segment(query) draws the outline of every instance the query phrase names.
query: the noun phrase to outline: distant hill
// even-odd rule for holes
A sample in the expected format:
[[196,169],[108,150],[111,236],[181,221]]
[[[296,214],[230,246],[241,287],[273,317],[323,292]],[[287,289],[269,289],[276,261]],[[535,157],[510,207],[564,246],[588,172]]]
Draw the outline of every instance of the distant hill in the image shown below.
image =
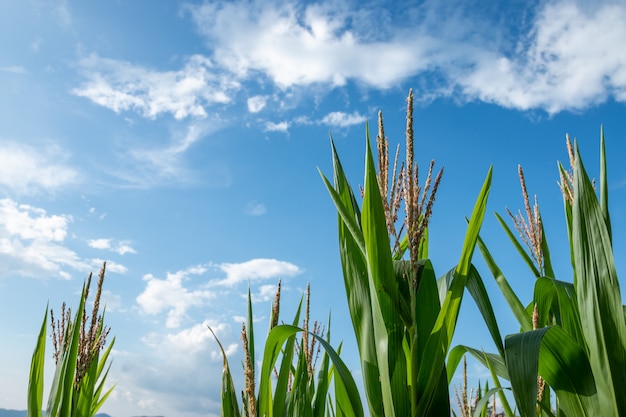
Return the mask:
[[[25,410],[16,410],[0,409],[0,417],[27,417],[27,411]],[[111,416],[107,414],[102,413],[100,414],[96,414],[96,416],[94,417],[111,417]]]
[[14,410],[0,409],[0,417],[26,417],[27,415],[27,411],[20,411]]

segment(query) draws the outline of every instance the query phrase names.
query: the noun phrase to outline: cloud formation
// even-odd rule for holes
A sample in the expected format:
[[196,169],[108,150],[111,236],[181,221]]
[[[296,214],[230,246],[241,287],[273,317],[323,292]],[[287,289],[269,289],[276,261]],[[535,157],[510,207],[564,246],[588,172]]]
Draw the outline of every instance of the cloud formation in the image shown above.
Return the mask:
[[115,242],[113,239],[101,238],[99,239],[92,239],[87,241],[87,244],[91,247],[97,249],[106,250],[117,253],[120,255],[124,255],[128,253],[133,254],[137,253],[135,249],[130,246],[130,242],[124,240]]
[[[71,271],[87,272],[99,269],[104,261],[98,258],[89,259],[84,258],[68,247],[66,240],[69,227],[73,220],[72,216],[49,214],[43,209],[24,204],[6,198],[0,200],[0,277],[13,274],[18,274],[23,276],[48,278],[54,276],[69,280],[72,276]],[[111,272],[122,274],[128,271],[126,267],[113,261],[107,261],[107,269]]]
[[323,117],[320,122],[322,124],[338,127],[346,127],[351,126],[356,124],[360,124],[364,123],[367,119],[367,117],[362,115],[357,112],[350,114],[344,112],[336,111],[337,112],[332,112]]
[[55,191],[64,187],[78,182],[78,172],[64,162],[66,153],[55,146],[44,146],[37,148],[26,145],[8,142],[0,143],[0,186],[20,194],[32,194],[44,191]]
[[157,71],[123,61],[104,58],[93,55],[81,60],[80,67],[87,81],[72,91],[75,95],[85,97],[97,104],[108,108],[117,113],[133,110],[145,117],[153,119],[162,114],[169,113],[178,121],[189,117],[202,118],[207,117],[206,105],[229,103],[232,99],[230,95],[240,87],[239,83],[231,77],[226,77],[219,72],[208,58],[198,55],[191,56],[180,70],[172,71]]
[[293,277],[303,272],[299,267],[291,263],[274,259],[265,259],[261,258],[239,263],[223,263],[218,265],[219,269],[226,273],[226,278],[211,283],[214,285],[221,285],[232,286],[241,282],[263,280],[274,278]]
[[145,275],[143,279],[147,282],[146,288],[136,299],[141,311],[147,314],[152,315],[167,311],[166,328],[177,328],[181,326],[183,320],[186,316],[188,310],[192,307],[203,305],[206,301],[214,297],[214,294],[203,288],[199,288],[191,290],[187,289],[182,283],[188,280],[190,276],[203,274],[208,270],[204,267],[200,266],[192,267],[172,273],[167,273],[165,279],[160,279],[151,274]]
[[[619,101],[626,101],[626,57],[620,50],[626,39],[626,5],[622,2],[597,2],[592,5],[562,0],[532,3],[519,13],[530,17],[515,27],[520,32],[513,34],[499,22],[474,19],[469,7],[453,0],[437,6],[432,2],[409,6],[404,14],[410,18],[394,20],[375,2],[356,3],[330,2],[307,4],[300,2],[266,2],[241,0],[232,2],[213,2],[190,8],[192,17],[212,50],[212,56],[216,63],[242,80],[263,74],[281,88],[322,84],[338,87],[352,81],[377,89],[386,89],[411,79],[420,86],[418,96],[432,98],[452,96],[462,100],[479,100],[518,110],[542,109],[552,114],[565,110],[578,110],[613,98]],[[394,21],[377,33],[363,28],[368,16],[375,21]],[[286,130],[286,124],[271,124],[268,130]]]

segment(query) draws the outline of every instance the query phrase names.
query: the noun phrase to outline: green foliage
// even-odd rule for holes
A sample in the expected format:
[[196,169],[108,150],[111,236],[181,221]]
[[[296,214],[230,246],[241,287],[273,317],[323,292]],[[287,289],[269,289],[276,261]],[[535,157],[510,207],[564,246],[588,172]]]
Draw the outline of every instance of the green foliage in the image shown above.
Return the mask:
[[[334,145],[331,140],[334,172],[333,185],[322,173],[322,178],[337,209],[340,252],[346,293],[353,326],[356,336],[369,411],[371,416],[435,416],[450,415],[450,403],[445,360],[449,350],[466,284],[481,279],[470,263],[485,211],[491,180],[491,169],[480,192],[470,220],[459,264],[438,281],[429,259],[402,259],[407,239],[402,239],[399,252],[393,253],[388,233],[387,215],[381,194],[368,133],[366,147],[365,178],[362,208],[358,203],[346,178]],[[426,233],[418,251],[410,251],[422,255],[428,254]]]
[[[55,345],[57,365],[48,398],[45,417],[93,417],[98,411],[113,389],[112,387],[104,393],[104,386],[110,365],[108,361],[114,339],[104,351],[100,352],[104,346],[107,330],[103,328],[103,316],[93,321],[89,332],[86,328],[85,306],[90,280],[83,286],[78,309],[72,320],[69,310],[63,326],[55,327],[52,319],[53,334]],[[46,331],[48,320],[48,308],[46,312],[32,357],[29,384],[27,397],[29,417],[41,417],[42,413],[44,362],[45,364]],[[98,304],[104,273],[104,266],[101,271],[93,314],[98,318]],[[63,315],[65,319],[65,309]]]
[[[621,394],[626,382],[626,327],[619,284],[614,263],[608,207],[608,192],[604,138],[603,132],[601,136],[600,189],[599,200],[587,174],[576,143],[572,148],[568,140],[573,173],[569,173],[559,164],[570,250],[574,278],[572,283],[556,279],[541,217],[537,215],[543,236],[540,249],[545,262],[536,266],[499,215],[498,220],[536,278],[533,299],[528,308],[523,307],[483,242],[479,239],[479,247],[504,297],[520,324],[521,332],[505,337],[504,351],[490,356],[500,365],[495,367],[495,379],[501,378],[509,380],[521,416],[550,415],[589,416],[626,415],[626,398]],[[501,344],[496,322],[485,320],[497,345]],[[480,360],[479,354],[474,350],[467,350]],[[551,391],[556,397],[550,402]]]
[[[253,335],[253,317],[251,296],[248,292],[248,316],[242,332],[245,358],[244,363],[245,387],[243,391],[242,404],[240,408],[227,359],[221,344],[217,338],[224,360],[221,397],[223,417],[290,416],[323,417],[330,415],[363,417],[363,410],[356,384],[350,372],[330,343],[330,330],[323,336],[320,328],[314,325],[313,331],[308,331],[308,295],[303,329],[299,325],[302,305],[301,301],[291,325],[284,324],[278,325],[280,290],[280,283],[270,316],[270,326],[265,343],[260,374],[258,378],[258,391],[256,387],[253,352],[255,341],[247,335]],[[321,365],[315,370],[313,355],[318,344],[322,349]],[[331,383],[334,377],[335,390],[334,400],[330,394]],[[297,334],[303,335],[298,341]]]

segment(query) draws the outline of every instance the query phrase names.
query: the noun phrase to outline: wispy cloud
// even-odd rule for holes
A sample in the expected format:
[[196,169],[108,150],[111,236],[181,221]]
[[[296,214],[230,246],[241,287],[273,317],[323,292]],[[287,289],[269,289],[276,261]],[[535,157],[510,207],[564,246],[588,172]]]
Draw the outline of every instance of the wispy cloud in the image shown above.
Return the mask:
[[54,191],[66,186],[78,183],[79,176],[76,170],[64,162],[67,158],[67,153],[56,146],[44,146],[37,148],[26,145],[8,142],[0,143],[0,186],[21,194],[31,194],[44,191]]
[[247,205],[245,209],[245,213],[248,215],[253,216],[259,216],[264,215],[267,211],[267,209],[265,205],[256,201],[252,201],[247,204]]
[[17,74],[26,74],[27,72],[26,68],[22,66],[14,65],[10,66],[2,66],[0,67],[0,71],[8,73]]
[[138,252],[131,246],[129,241],[124,240],[115,242],[113,239],[105,238],[101,238],[99,239],[92,239],[87,241],[87,244],[91,247],[97,249],[106,250],[117,253],[120,255],[124,255],[128,253],[134,254]]
[[191,56],[179,71],[159,71],[117,60],[102,58],[96,55],[81,59],[80,65],[82,72],[87,80],[79,87],[72,90],[75,95],[85,97],[97,104],[108,108],[118,113],[124,111],[134,110],[146,118],[153,118],[169,112],[177,121],[188,117],[203,118],[207,116],[205,105],[229,103],[232,99],[230,95],[241,87],[235,79],[222,75],[208,58],[198,55]]
[[[143,188],[170,183],[188,184],[198,182],[198,177],[186,159],[188,152],[195,144],[208,137],[225,126],[225,122],[216,117],[212,116],[203,120],[196,120],[180,126],[173,126],[166,145],[146,145],[129,150],[124,155],[127,159],[125,168],[120,168],[114,175],[133,186]],[[222,187],[230,185],[230,175],[227,168],[220,164],[216,164],[209,167],[210,175],[205,172],[204,182],[210,177],[211,183]]]
[[[542,109],[552,114],[565,110],[578,110],[612,99],[626,102],[626,59],[621,47],[626,41],[626,5],[622,2],[596,2],[592,5],[564,0],[530,3],[519,13],[531,17],[516,23],[516,33],[492,16],[475,19],[475,13],[462,2],[451,0],[442,4],[427,2],[403,10],[404,19],[395,19],[380,8],[378,2],[358,3],[358,10],[345,1],[308,4],[301,2],[268,2],[241,0],[232,2],[213,2],[189,8],[192,17],[212,48],[212,57],[218,65],[234,74],[239,79],[252,78],[262,74],[281,88],[322,84],[337,87],[351,81],[378,89],[386,89],[412,78],[417,95],[431,99],[450,96],[460,100],[479,100],[518,110]],[[372,21],[393,22],[376,33],[363,24],[368,18]],[[273,124],[265,127],[285,131],[287,124]]]

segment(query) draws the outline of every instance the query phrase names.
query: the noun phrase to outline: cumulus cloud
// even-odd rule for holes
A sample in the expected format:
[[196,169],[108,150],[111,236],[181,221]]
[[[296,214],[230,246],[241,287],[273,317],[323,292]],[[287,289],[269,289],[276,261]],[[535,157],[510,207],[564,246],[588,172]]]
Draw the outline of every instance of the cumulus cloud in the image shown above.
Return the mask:
[[626,56],[618,52],[626,39],[626,5],[614,3],[601,4],[592,10],[583,8],[574,2],[547,2],[537,13],[532,29],[525,40],[526,47],[520,55],[508,56],[498,53],[480,53],[465,67],[449,70],[465,95],[504,106],[523,110],[541,108],[553,114],[566,109],[580,109],[606,101],[610,95],[619,101],[626,101]]
[[231,94],[239,88],[239,83],[233,79],[220,74],[208,58],[198,55],[191,56],[180,70],[172,71],[157,71],[123,61],[104,58],[94,55],[81,60],[80,67],[87,80],[79,87],[72,90],[75,95],[85,97],[100,105],[119,113],[123,111],[134,110],[145,117],[153,119],[162,114],[170,113],[177,121],[188,117],[203,118],[208,116],[204,106],[219,103],[228,103],[232,100]]
[[289,128],[290,124],[290,123],[286,121],[276,123],[274,122],[267,122],[266,121],[264,130],[267,132],[287,132]]
[[368,119],[362,115],[357,112],[350,114],[343,112],[335,111],[337,112],[332,112],[323,117],[320,122],[323,124],[331,126],[344,127],[352,126],[352,125],[364,123]]
[[219,269],[226,273],[226,278],[213,282],[212,285],[224,285],[231,286],[241,282],[263,280],[275,278],[298,276],[302,271],[299,267],[291,263],[274,259],[265,259],[261,258],[239,263],[223,263],[218,265]]
[[[530,3],[516,11],[515,18],[476,17],[476,12],[460,1],[426,2],[408,7],[401,18],[381,9],[378,2],[355,3],[333,2],[307,4],[303,2],[268,2],[241,0],[232,2],[211,2],[189,8],[193,19],[211,47],[214,61],[240,79],[264,75],[282,89],[321,83],[335,88],[352,81],[378,89],[386,89],[410,79],[419,86],[416,96],[431,99],[448,95],[466,101],[479,100],[518,110],[542,109],[552,114],[565,110],[577,110],[612,99],[626,102],[626,59],[621,47],[626,41],[626,3],[609,1],[589,3],[561,0]],[[369,20],[394,23],[376,26],[377,32],[362,23]],[[267,124],[267,130],[287,130],[288,124]]]
[[120,255],[124,255],[128,253],[134,254],[138,252],[131,246],[129,241],[123,240],[115,242],[113,239],[103,238],[98,239],[92,239],[87,241],[87,244],[91,247],[97,249],[106,250],[117,253]]
[[261,111],[266,105],[267,101],[267,96],[263,96],[257,95],[259,96],[255,96],[248,98],[247,102],[248,110],[249,112],[253,113],[257,113]]
[[[69,227],[73,220],[72,216],[67,215],[49,214],[43,209],[24,204],[5,198],[0,200],[0,276],[15,274],[31,277],[44,277],[57,276],[64,279],[72,279],[71,269],[82,273],[97,270],[102,266],[103,260],[96,258],[90,259],[84,258],[68,247],[67,240]],[[107,261],[107,268],[110,272],[122,274],[128,272],[126,267],[113,261]]]
[[78,182],[78,175],[77,171],[64,163],[66,153],[55,146],[46,146],[35,148],[27,145],[5,142],[0,145],[0,186],[10,189],[21,194],[31,194],[43,191],[53,191]]
[[150,274],[145,275],[143,279],[147,282],[146,289],[135,299],[142,311],[146,314],[154,315],[163,312],[167,312],[166,326],[169,328],[176,328],[180,326],[187,313],[190,308],[200,306],[204,304],[210,299],[214,297],[214,294],[206,289],[201,288],[190,290],[183,285],[184,281],[188,280],[190,276],[204,274],[207,270],[205,267],[197,266],[171,273],[167,273],[165,279],[160,279]]
[[68,267],[79,270],[85,270],[89,268],[88,264],[84,261],[73,251],[63,246],[67,233],[69,224],[72,220],[71,216],[63,215],[49,215],[45,210],[16,202],[9,199],[0,199],[0,255],[3,259],[0,276],[12,273],[29,276],[48,275],[57,275],[63,278],[68,278],[69,274],[63,268]]
[[[127,402],[132,408],[141,407],[147,415],[219,415],[220,409],[219,401],[212,400],[207,393],[220,391],[221,378],[216,376],[222,373],[222,355],[208,328],[210,326],[223,343],[231,365],[238,363],[241,358],[241,350],[238,343],[239,329],[232,332],[228,324],[211,320],[204,320],[192,326],[173,331],[159,332],[151,332],[140,339],[146,347],[142,353],[116,357],[119,370],[116,374],[118,386],[124,390],[116,401],[120,406]],[[236,386],[241,386],[240,373],[234,372]]]
[[190,8],[193,17],[200,30],[214,47],[214,56],[218,63],[242,78],[258,70],[267,75],[279,86],[286,87],[316,83],[328,83],[335,86],[343,86],[350,77],[370,85],[387,87],[397,80],[425,67],[427,47],[419,38],[408,38],[391,39],[386,42],[364,40],[348,27],[349,18],[355,14],[339,3],[309,4],[279,2],[240,1],[236,2],[213,2]]

